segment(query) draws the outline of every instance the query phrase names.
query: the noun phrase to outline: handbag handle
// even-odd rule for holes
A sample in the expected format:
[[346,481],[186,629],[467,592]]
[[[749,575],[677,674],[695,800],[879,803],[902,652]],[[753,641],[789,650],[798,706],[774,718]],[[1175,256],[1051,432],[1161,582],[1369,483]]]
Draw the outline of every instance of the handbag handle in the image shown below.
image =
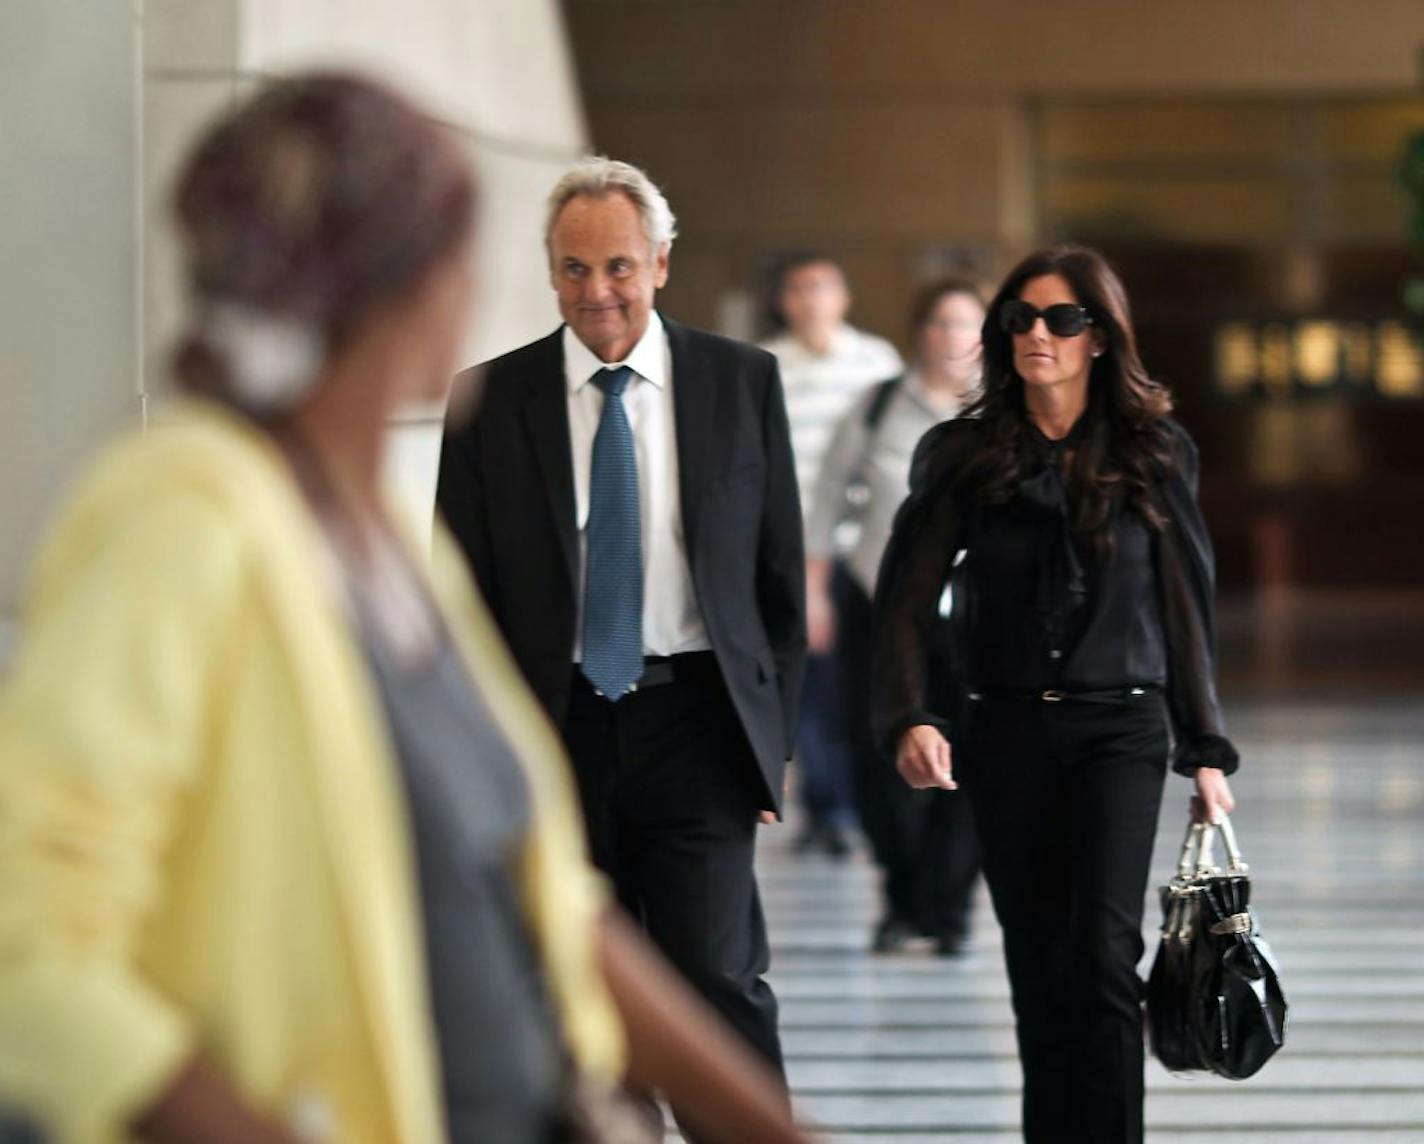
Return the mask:
[[1191,880],[1196,868],[1196,858],[1201,846],[1201,838],[1205,825],[1189,818],[1186,832],[1181,848],[1177,868],[1178,879],[1185,882]]
[[1216,832],[1221,838],[1227,853],[1229,863],[1227,871],[1229,875],[1246,875],[1249,871],[1249,866],[1243,859],[1229,816],[1222,814],[1219,820],[1215,825]]
[[1217,823],[1189,821],[1179,857],[1177,868],[1178,879],[1184,882],[1211,876],[1220,872],[1211,859],[1215,837],[1220,836],[1228,858],[1227,875],[1244,877],[1249,871],[1249,865],[1243,860],[1229,816],[1223,815]]

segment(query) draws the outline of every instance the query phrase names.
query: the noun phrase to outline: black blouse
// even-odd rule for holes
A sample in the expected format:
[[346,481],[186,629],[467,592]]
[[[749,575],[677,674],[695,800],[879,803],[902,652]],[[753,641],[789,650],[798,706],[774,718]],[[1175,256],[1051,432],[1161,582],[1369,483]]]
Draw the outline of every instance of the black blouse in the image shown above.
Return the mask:
[[1160,502],[1167,512],[1168,526],[1160,533],[1120,500],[1110,508],[1111,554],[1101,559],[1090,540],[1071,530],[1071,501],[1062,476],[1064,451],[1073,447],[1082,423],[1062,441],[1049,441],[1029,422],[1033,458],[1015,496],[1002,505],[978,504],[960,474],[982,437],[978,421],[958,420],[936,426],[920,442],[912,465],[909,496],[899,511],[878,577],[875,605],[872,714],[877,741],[890,752],[906,728],[931,723],[953,738],[947,719],[927,708],[925,665],[943,587],[952,572],[958,640],[947,652],[963,659],[954,672],[975,688],[1083,692],[1147,685],[1165,690],[1176,744],[1172,766],[1182,774],[1210,765],[1231,774],[1239,764],[1236,750],[1225,737],[1215,687],[1213,606],[1214,584],[1212,547],[1196,502],[1197,452],[1185,430],[1170,421],[1176,466],[1163,476]]

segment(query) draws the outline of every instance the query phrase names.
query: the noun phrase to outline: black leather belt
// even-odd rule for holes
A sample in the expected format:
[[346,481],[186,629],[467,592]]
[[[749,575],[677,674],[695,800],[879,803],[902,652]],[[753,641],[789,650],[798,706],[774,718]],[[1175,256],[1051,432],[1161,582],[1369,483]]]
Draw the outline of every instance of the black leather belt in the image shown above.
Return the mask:
[[970,689],[968,696],[973,701],[1042,702],[1048,703],[1067,702],[1095,703],[1120,706],[1136,702],[1158,693],[1160,689],[1154,685],[1134,685],[1115,688],[1072,691],[1053,689],[1024,689],[995,687]]
[[[644,661],[644,672],[629,690],[633,692],[679,682],[687,682],[717,678],[717,665],[714,653],[710,651],[678,653],[672,656],[646,657]],[[574,664],[574,676],[590,686],[579,665]]]
[[676,682],[688,682],[714,680],[721,678],[714,652],[709,650],[681,653],[667,657],[645,657],[645,672],[636,685],[639,689],[659,686]]
[[671,657],[647,657],[644,662],[645,666],[643,675],[633,686],[635,691],[674,683],[677,677],[676,668]]

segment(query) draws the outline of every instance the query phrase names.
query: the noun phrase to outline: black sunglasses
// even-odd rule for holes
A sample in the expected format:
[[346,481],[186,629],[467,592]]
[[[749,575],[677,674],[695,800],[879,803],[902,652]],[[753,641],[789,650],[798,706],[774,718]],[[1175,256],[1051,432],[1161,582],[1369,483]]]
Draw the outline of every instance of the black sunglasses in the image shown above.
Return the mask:
[[1025,334],[1031,330],[1040,316],[1044,319],[1047,330],[1053,335],[1059,337],[1074,337],[1083,333],[1093,320],[1086,308],[1078,304],[1070,303],[1055,304],[1041,310],[1022,300],[1009,300],[1002,305],[1000,313],[1000,325],[1003,330],[1011,334]]

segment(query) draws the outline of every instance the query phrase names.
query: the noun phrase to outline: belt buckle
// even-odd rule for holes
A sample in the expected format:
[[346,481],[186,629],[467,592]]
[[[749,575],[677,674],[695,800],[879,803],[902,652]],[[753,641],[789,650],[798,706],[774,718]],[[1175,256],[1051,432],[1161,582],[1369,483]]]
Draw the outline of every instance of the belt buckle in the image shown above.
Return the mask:
[[1062,691],[1054,689],[1048,689],[1041,692],[1041,699],[1045,702],[1056,703],[1064,700],[1065,695]]

